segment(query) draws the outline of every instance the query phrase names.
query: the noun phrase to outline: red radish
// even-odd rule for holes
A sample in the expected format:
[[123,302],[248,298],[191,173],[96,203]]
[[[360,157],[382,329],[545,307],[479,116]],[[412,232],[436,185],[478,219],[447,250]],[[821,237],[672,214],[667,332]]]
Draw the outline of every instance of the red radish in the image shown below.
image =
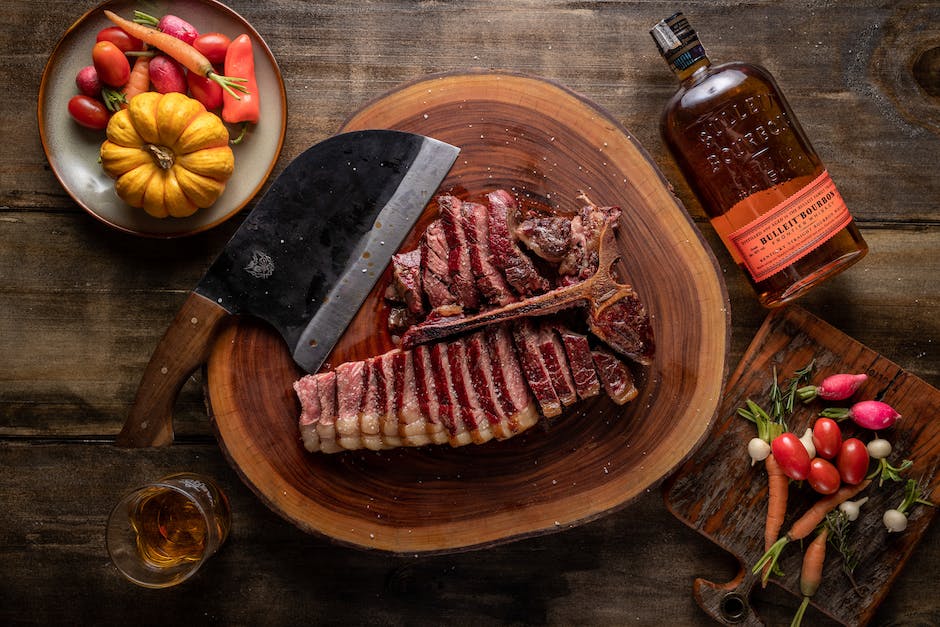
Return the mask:
[[172,36],[186,43],[191,45],[199,35],[198,30],[191,24],[185,20],[175,15],[168,14],[159,19],[141,11],[134,11],[134,21],[139,24],[153,27],[162,32]]
[[802,442],[793,433],[785,432],[771,442],[772,454],[787,477],[794,480],[803,480],[808,476],[810,469],[810,457]]
[[95,68],[92,64],[83,68],[79,71],[76,77],[76,85],[80,92],[85,95],[92,98],[99,98],[101,94],[102,85]]
[[153,85],[155,90],[160,93],[168,93],[172,92],[187,93],[188,86],[183,67],[178,63],[172,59],[164,55],[156,55],[150,60],[149,71],[150,81]]
[[806,386],[798,389],[797,394],[803,402],[809,402],[817,397],[827,400],[838,401],[848,399],[868,380],[867,374],[835,374],[826,378],[817,386]]
[[877,431],[883,429],[891,427],[901,416],[894,408],[883,402],[872,400],[867,400],[854,404],[850,409],[840,408],[828,408],[819,415],[839,420],[849,417],[860,427]]
[[812,437],[815,448],[818,455],[827,459],[833,459],[838,454],[842,444],[842,435],[841,430],[837,422],[829,418],[819,418],[814,424]]

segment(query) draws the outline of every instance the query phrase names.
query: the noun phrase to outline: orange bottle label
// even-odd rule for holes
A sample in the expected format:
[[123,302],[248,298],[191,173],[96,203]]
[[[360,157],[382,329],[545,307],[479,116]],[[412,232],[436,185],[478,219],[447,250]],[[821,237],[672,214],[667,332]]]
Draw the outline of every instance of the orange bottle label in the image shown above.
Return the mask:
[[760,282],[791,265],[823,244],[849,224],[852,218],[845,203],[828,173],[824,171],[820,176],[772,209],[741,228],[731,233],[729,237],[739,252],[745,265],[755,282]]

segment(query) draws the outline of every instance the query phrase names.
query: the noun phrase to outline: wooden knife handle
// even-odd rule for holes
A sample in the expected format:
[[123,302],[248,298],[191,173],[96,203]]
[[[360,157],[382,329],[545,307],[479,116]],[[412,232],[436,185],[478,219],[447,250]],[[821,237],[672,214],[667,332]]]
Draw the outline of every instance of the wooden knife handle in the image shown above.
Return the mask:
[[134,448],[164,446],[173,442],[173,408],[180,391],[186,380],[197,368],[206,363],[212,345],[212,341],[221,322],[228,314],[225,309],[206,298],[195,293],[191,293],[158,344],[143,374],[132,408],[116,441],[118,446]]

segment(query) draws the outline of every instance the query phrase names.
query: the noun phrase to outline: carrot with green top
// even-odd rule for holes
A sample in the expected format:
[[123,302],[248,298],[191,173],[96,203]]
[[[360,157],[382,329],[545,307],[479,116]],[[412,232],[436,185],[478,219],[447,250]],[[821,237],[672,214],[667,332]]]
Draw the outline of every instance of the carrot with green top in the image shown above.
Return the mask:
[[835,493],[819,500],[797,520],[792,525],[787,533],[776,541],[757,562],[752,569],[752,573],[762,572],[762,582],[766,583],[770,573],[775,567],[783,549],[789,542],[803,539],[810,535],[825,518],[828,513],[845,501],[849,500],[869,486],[871,480],[866,480],[856,485],[844,485]]
[[[770,549],[777,540],[785,519],[788,498],[789,480],[782,470],[772,454],[765,459],[765,465],[768,476],[768,507],[765,522],[765,551]],[[769,567],[765,567],[765,573],[769,573]]]
[[800,627],[803,617],[811,599],[817,592],[822,582],[822,574],[826,552],[827,541],[829,536],[829,526],[823,525],[818,534],[808,546],[803,557],[800,580],[800,589],[803,599],[791,623],[791,627]]
[[231,77],[218,74],[214,69],[210,61],[194,47],[173,36],[123,18],[108,10],[104,10],[106,17],[130,35],[160,50],[174,59],[191,71],[199,75],[219,83],[226,92],[236,99],[240,98],[235,90],[246,93],[248,89],[244,84],[248,80],[241,77]]

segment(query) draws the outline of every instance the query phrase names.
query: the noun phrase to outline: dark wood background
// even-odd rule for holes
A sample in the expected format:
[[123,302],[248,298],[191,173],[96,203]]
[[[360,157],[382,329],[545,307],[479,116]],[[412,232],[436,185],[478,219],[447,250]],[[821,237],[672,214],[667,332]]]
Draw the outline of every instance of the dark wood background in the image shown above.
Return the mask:
[[[335,623],[406,624],[709,624],[690,594],[695,576],[726,582],[737,570],[734,561],[669,515],[656,489],[619,513],[564,533],[453,556],[393,557],[342,548],[300,532],[267,510],[228,467],[210,431],[198,374],[186,385],[177,410],[177,441],[166,450],[128,451],[113,446],[150,353],[183,300],[240,222],[239,217],[205,234],[173,241],[148,240],[117,233],[85,214],[58,185],[42,152],[35,115],[41,71],[57,39],[95,1],[17,1],[0,4],[0,121],[0,500],[0,622],[7,624],[258,624]],[[681,7],[699,31],[714,61],[742,59],[760,62],[774,73],[863,230],[872,251],[862,263],[804,298],[800,305],[937,387],[940,378],[940,2],[687,2],[437,1],[371,0],[324,2],[234,0],[228,3],[261,33],[279,60],[288,95],[288,132],[275,174],[306,147],[334,133],[356,108],[401,83],[435,72],[479,67],[515,70],[554,79],[608,108],[649,151],[705,234],[724,269],[732,307],[731,368],[735,365],[765,316],[709,226],[658,135],[658,115],[676,85],[646,31],[655,22]],[[194,579],[175,589],[149,592],[125,582],[110,563],[104,547],[104,520],[120,492],[177,469],[203,472],[217,478],[232,500],[235,524],[229,543]],[[932,527],[875,617],[877,624],[940,625],[940,529]],[[797,600],[770,588],[753,599],[758,611],[773,624],[788,624]]]

